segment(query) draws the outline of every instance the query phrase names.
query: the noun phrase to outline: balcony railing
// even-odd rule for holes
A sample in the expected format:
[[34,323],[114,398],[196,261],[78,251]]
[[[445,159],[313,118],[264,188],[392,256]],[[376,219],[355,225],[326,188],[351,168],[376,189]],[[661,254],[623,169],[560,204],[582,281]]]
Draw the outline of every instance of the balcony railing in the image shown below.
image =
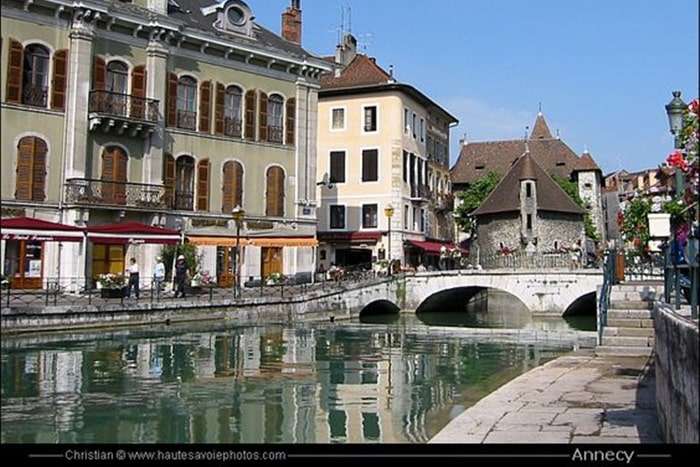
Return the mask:
[[224,134],[227,136],[239,138],[242,137],[242,123],[240,119],[236,118],[224,117]]
[[165,209],[169,207],[166,201],[166,191],[164,186],[135,183],[117,182],[89,179],[68,179],[65,186],[66,190],[66,203],[71,204],[97,206],[111,206],[128,207],[144,209]]
[[156,123],[158,120],[158,105],[159,101],[125,94],[116,93],[108,91],[92,91],[90,94],[89,107],[89,112],[137,120],[141,120]]
[[181,110],[177,110],[177,127],[180,128],[189,130],[196,131],[196,112],[187,111]]
[[48,88],[44,86],[38,85],[27,84],[25,83],[22,89],[22,103],[28,105],[40,107],[46,107],[48,103]]
[[272,143],[276,143],[281,144],[283,143],[283,128],[278,126],[268,126],[268,141]]
[[444,194],[438,196],[436,204],[437,209],[450,212],[450,211],[454,211],[455,199],[452,194]]
[[411,198],[416,199],[421,199],[426,200],[431,197],[431,191],[427,185],[412,185],[411,188]]
[[184,192],[178,191],[166,190],[165,200],[166,206],[170,209],[181,211],[194,211],[194,194],[191,192]]

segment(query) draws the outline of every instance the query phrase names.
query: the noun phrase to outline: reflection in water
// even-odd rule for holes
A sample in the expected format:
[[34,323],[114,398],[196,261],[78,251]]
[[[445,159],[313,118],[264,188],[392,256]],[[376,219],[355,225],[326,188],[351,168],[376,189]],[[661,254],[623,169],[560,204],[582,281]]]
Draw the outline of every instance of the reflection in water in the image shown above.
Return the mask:
[[455,415],[506,381],[558,355],[564,350],[528,345],[479,343],[465,339],[438,337],[411,331],[421,324],[392,326],[320,325],[312,328],[275,326],[239,328],[183,334],[151,335],[128,334],[122,338],[53,344],[4,345],[2,356],[2,442],[9,442],[244,443],[426,442]]

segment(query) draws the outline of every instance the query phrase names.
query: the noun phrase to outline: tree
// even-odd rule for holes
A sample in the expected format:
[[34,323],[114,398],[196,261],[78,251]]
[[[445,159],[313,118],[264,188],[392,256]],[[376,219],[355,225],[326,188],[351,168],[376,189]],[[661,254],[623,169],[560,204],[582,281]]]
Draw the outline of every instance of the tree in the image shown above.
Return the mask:
[[568,179],[554,175],[552,177],[557,183],[577,205],[586,211],[584,218],[584,223],[585,233],[587,237],[595,241],[601,240],[600,238],[589,211],[590,207],[581,198],[578,191],[578,185],[574,182]]
[[501,180],[501,176],[494,172],[489,172],[486,176],[472,183],[467,190],[458,194],[458,198],[460,201],[456,210],[456,222],[463,232],[473,234],[476,227],[476,223],[471,213],[478,208],[495,188]]
[[640,253],[644,251],[650,238],[648,224],[648,216],[652,211],[652,203],[648,198],[642,197],[636,197],[625,207],[624,212],[618,215],[618,224],[623,239],[633,245],[634,249]]

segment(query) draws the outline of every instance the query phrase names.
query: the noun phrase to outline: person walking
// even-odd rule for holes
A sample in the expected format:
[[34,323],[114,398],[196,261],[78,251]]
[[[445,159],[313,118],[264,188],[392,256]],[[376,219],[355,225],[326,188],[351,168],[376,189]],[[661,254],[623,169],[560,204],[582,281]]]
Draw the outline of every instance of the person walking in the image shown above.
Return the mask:
[[165,266],[161,257],[160,256],[156,258],[156,264],[154,270],[154,286],[156,289],[157,296],[160,297],[160,292],[161,294],[163,284],[165,280]]
[[130,298],[131,296],[132,289],[134,290],[137,301],[140,297],[139,282],[139,269],[135,258],[131,258],[130,263],[127,270],[129,276],[128,283],[126,298]]
[[184,298],[186,297],[186,293],[185,289],[187,280],[189,273],[185,259],[184,255],[180,255],[176,263],[175,268],[175,279],[176,287],[175,298],[181,297]]

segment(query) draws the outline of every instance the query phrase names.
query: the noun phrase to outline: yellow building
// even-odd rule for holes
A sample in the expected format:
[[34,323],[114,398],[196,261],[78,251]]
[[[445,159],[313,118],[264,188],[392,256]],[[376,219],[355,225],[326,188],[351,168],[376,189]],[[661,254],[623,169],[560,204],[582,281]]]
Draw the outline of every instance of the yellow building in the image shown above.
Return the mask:
[[[327,181],[320,189],[321,208],[318,215],[319,266],[327,270],[333,264],[344,266],[362,265],[389,258],[387,251],[391,250],[390,258],[415,267],[420,264],[437,266],[441,246],[453,242],[452,200],[449,173],[449,147],[450,127],[458,122],[452,115],[413,86],[399,82],[377,64],[375,59],[356,52],[356,39],[348,33],[337,49],[336,57],[326,59],[335,64],[335,72],[322,76],[318,115],[318,179]],[[394,209],[390,228],[386,210],[390,207]]]
[[[1,58],[3,219],[23,216],[82,227],[132,222],[177,229],[201,250],[201,268],[224,285],[232,281],[231,247],[236,233],[231,211],[240,205],[247,213],[241,234],[245,245],[242,276],[248,278],[279,272],[309,278],[315,264],[316,200],[316,112],[320,76],[332,67],[301,47],[301,4],[296,0],[282,14],[282,37],[255,22],[253,9],[241,0],[196,1],[192,0],[92,0],[85,2],[3,0]],[[3,273],[20,279],[31,273],[35,287],[50,277],[90,278],[103,271],[123,272],[125,259],[136,257],[143,276],[150,277],[160,246],[121,242],[80,244],[6,241],[2,241]]]

